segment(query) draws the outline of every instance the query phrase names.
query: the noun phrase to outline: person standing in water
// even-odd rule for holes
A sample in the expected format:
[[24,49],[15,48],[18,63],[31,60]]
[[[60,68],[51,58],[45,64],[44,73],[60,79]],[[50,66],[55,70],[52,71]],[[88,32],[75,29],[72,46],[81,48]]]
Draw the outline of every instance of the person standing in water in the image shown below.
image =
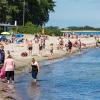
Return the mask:
[[32,77],[34,80],[35,83],[37,80],[37,75],[39,71],[39,65],[37,61],[33,58],[32,59],[31,65],[32,69]]

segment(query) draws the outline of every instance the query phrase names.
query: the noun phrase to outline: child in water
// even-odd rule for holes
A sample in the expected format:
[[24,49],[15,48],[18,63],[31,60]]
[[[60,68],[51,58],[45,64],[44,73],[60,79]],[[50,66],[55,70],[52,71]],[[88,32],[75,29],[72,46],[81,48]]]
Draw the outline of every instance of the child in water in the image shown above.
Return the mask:
[[32,69],[32,77],[34,80],[35,83],[37,80],[37,75],[39,71],[39,65],[37,61],[33,58],[32,59],[31,65]]

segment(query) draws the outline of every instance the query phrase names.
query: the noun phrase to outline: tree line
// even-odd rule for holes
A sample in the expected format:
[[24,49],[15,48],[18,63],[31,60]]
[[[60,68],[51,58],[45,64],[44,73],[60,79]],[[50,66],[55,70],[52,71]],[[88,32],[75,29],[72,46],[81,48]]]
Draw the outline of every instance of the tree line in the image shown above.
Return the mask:
[[85,30],[93,30],[100,31],[100,28],[97,28],[89,26],[79,26],[81,27],[73,26],[69,26],[71,27],[63,28],[61,29],[64,30],[72,31],[76,30],[74,31]]
[[[55,3],[53,0],[0,0],[0,23],[9,23],[14,24],[14,21],[17,21],[18,25],[23,25],[23,21],[25,21],[26,22],[24,23],[31,22],[35,25],[39,25],[41,26],[45,24],[47,21],[48,23],[49,17],[49,13],[54,11]],[[24,17],[24,20],[23,19]]]

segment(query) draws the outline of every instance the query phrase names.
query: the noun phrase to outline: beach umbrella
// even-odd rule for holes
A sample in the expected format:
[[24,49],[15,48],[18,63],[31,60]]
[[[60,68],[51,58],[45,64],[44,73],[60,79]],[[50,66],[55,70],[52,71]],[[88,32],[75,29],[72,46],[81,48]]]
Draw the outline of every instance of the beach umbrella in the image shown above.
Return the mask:
[[11,33],[7,32],[3,32],[0,34],[5,35],[9,35]]

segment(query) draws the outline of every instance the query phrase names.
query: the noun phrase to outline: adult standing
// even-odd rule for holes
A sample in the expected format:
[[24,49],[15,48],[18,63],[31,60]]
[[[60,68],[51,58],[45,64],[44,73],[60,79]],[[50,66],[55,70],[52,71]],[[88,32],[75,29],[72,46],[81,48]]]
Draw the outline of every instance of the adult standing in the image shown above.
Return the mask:
[[54,54],[53,50],[54,52],[53,43],[51,43],[50,46],[50,54],[53,55]]
[[70,54],[72,51],[72,43],[69,39],[68,44],[68,50]]
[[14,82],[14,73],[15,65],[14,60],[11,55],[8,55],[7,60],[6,58],[4,62],[5,72],[6,70],[7,83],[9,83],[11,82],[9,81]]
[[31,65],[32,69],[32,77],[34,80],[35,83],[37,81],[37,77],[39,70],[39,65],[37,61],[33,58],[32,59]]
[[28,45],[29,55],[32,55],[32,51],[33,47],[32,44],[33,46],[32,41],[31,39],[28,43]]
[[42,57],[42,54],[43,46],[41,42],[39,45],[39,53]]
[[0,47],[0,64],[4,64],[5,56],[4,46],[2,44]]
[[77,44],[79,52],[81,52],[81,40],[79,38],[78,43],[79,44]]

